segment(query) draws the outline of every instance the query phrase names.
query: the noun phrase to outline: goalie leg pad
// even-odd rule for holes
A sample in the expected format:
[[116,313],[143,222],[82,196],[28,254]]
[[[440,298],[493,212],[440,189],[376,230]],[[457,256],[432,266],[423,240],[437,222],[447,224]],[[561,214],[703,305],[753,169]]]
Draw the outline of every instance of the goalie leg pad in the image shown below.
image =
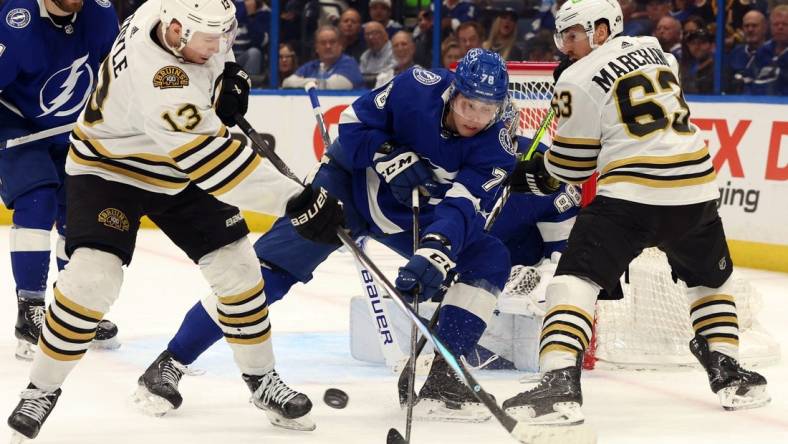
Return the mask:
[[57,389],[87,350],[96,334],[97,326],[118,296],[123,279],[122,260],[113,254],[90,248],[78,248],[74,253],[70,265],[59,275],[54,300],[49,306],[42,328],[39,346],[42,352],[36,354],[31,372],[31,382],[37,387],[46,391],[53,391]]
[[203,303],[209,314],[217,322],[233,351],[235,359],[243,373],[252,374],[262,374],[274,368],[274,359],[270,336],[270,323],[268,317],[268,308],[263,290],[264,285],[258,260],[248,239],[243,238],[201,257],[199,261],[200,268],[213,290]]

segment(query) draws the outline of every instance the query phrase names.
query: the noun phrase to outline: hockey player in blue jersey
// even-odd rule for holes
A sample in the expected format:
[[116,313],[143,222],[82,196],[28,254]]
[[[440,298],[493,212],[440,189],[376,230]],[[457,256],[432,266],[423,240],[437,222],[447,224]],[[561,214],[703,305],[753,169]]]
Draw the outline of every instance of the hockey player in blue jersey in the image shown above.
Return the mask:
[[[97,81],[98,66],[107,55],[118,32],[118,21],[111,0],[26,0],[7,0],[0,8],[0,127],[0,142],[27,136],[35,140],[43,130],[62,128],[58,135],[33,141],[0,151],[0,196],[6,207],[14,210],[10,241],[11,261],[18,301],[18,314],[15,333],[20,342],[15,355],[21,359],[32,360],[33,346],[37,343],[44,312],[44,301],[50,257],[50,232],[55,222],[59,237],[57,248],[57,265],[61,270],[67,260],[64,250],[65,218],[64,166],[68,147],[68,134]],[[117,329],[110,321],[103,321],[98,328],[96,344],[113,347]]]
[[[340,121],[338,140],[331,146],[313,176],[313,181],[343,202],[346,224],[354,237],[370,236],[410,260],[401,268],[395,284],[403,294],[415,294],[424,301],[434,295],[451,268],[460,278],[446,293],[436,332],[453,352],[460,356],[475,346],[493,312],[497,297],[510,274],[509,253],[497,238],[483,232],[484,219],[482,213],[492,206],[497,191],[514,165],[514,146],[500,119],[509,81],[504,61],[497,54],[475,48],[460,61],[456,72],[413,68],[397,76],[385,86],[363,95],[344,111]],[[270,303],[282,298],[296,282],[309,282],[313,270],[340,245],[319,244],[299,238],[289,221],[281,218],[254,245],[263,268],[266,297]],[[166,349],[139,379],[140,386],[178,406],[183,401],[176,388],[184,368],[222,336],[211,317],[217,316],[199,303],[189,311],[181,327]],[[489,419],[489,413],[454,375],[442,358],[436,358],[413,413],[423,417],[475,421]],[[423,188],[420,217],[420,248],[413,252],[411,194],[414,187]]]

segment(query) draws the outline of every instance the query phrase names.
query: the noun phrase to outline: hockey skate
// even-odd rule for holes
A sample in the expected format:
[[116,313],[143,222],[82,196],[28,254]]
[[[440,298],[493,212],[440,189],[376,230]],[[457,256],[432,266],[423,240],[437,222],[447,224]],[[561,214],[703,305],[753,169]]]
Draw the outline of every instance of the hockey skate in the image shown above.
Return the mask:
[[505,411],[516,419],[533,424],[566,426],[582,424],[585,420],[580,408],[583,402],[580,381],[580,366],[573,366],[546,372],[536,387],[524,392],[504,401],[503,406]]
[[34,439],[38,434],[43,424],[51,412],[62,392],[60,388],[53,392],[48,392],[38,389],[31,383],[20,395],[22,398],[8,419],[7,423],[14,431],[11,441],[12,444],[21,443],[28,439]]
[[771,398],[766,389],[767,381],[763,376],[755,372],[743,369],[735,359],[720,352],[710,351],[707,340],[703,336],[697,335],[689,343],[691,352],[705,369],[708,374],[711,390],[719,396],[721,406],[726,410],[735,410],[748,409],[760,407],[770,402]]
[[436,355],[432,363],[428,377],[420,391],[413,412],[414,418],[426,421],[475,422],[482,422],[491,419],[491,413],[483,404],[478,401],[471,391],[456,375],[442,356]]
[[257,407],[265,411],[270,422],[276,426],[293,430],[308,431],[315,430],[316,426],[309,415],[313,404],[305,394],[294,391],[282,381],[274,369],[262,375],[252,375],[242,374],[243,378],[252,393],[250,401]]
[[159,417],[164,415],[170,411],[179,408],[183,400],[178,388],[179,381],[187,371],[187,367],[175,360],[170,352],[164,350],[137,381],[139,386],[132,399],[136,408],[146,414]]
[[15,328],[15,335],[18,341],[15,356],[19,360],[31,361],[34,357],[35,353],[35,348],[37,344],[45,314],[44,298],[26,298],[22,296],[18,296],[18,313]]

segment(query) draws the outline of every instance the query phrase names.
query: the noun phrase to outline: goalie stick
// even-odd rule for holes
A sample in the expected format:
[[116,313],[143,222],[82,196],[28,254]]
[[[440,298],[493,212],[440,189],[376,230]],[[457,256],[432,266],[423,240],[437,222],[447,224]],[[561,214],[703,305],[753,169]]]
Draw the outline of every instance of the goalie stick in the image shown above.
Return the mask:
[[[380,349],[387,367],[394,369],[403,358],[403,354],[394,335],[392,319],[388,314],[380,292],[371,273],[362,263],[354,259],[362,288],[362,295],[366,297],[368,311],[374,327],[377,332],[377,338]],[[304,87],[310,99],[312,110],[326,150],[332,143],[324,121],[315,82],[308,82]],[[365,238],[360,238],[355,242],[363,250],[366,243]]]
[[[495,418],[513,438],[525,444],[556,444],[570,442],[577,444],[592,444],[596,442],[596,436],[588,427],[539,427],[516,420],[503,410],[445,345],[429,329],[427,325],[407,304],[397,289],[371,259],[354,243],[349,234],[339,227],[336,233],[340,240],[362,264],[366,266],[391,296],[395,305],[415,323],[417,327],[428,339],[442,356],[464,384],[470,388],[476,398],[487,407]],[[252,148],[271,163],[279,172],[298,183],[303,185],[299,179],[262,138],[242,115],[236,114],[234,118],[241,129],[252,141]],[[400,434],[395,430],[389,432],[389,437]]]

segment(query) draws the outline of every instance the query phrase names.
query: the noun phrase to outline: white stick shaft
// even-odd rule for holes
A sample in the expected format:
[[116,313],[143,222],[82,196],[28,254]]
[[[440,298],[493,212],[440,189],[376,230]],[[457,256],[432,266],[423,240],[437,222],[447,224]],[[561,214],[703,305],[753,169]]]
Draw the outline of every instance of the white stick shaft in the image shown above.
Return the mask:
[[70,132],[74,128],[74,123],[67,124],[45,130],[29,135],[7,140],[0,144],[0,149],[4,149],[13,147],[54,136]]

